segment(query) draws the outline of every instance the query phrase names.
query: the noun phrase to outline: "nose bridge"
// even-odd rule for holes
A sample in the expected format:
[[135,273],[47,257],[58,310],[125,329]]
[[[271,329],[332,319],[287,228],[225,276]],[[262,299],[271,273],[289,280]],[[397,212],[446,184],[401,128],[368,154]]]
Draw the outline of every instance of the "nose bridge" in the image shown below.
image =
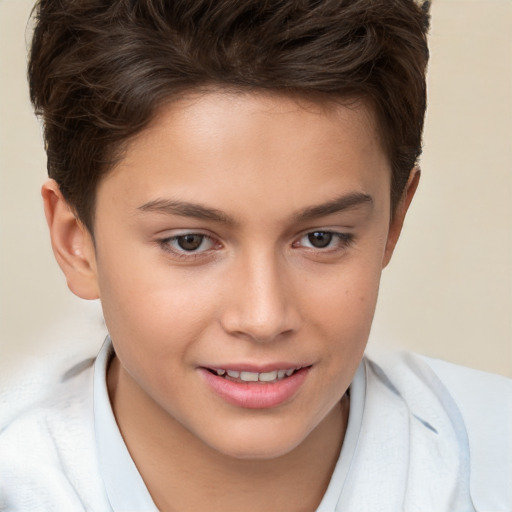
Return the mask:
[[281,334],[288,333],[296,329],[298,317],[290,293],[290,284],[287,280],[286,270],[282,261],[276,252],[269,248],[261,248],[247,252],[239,261],[233,277],[233,286],[228,308],[224,313],[224,328],[232,334],[245,336],[260,342],[272,341]]

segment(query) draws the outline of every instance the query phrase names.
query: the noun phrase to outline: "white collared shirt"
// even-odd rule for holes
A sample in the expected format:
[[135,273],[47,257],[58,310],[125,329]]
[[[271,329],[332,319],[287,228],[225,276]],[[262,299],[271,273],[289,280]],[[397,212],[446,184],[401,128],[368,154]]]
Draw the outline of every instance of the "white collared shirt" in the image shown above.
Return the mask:
[[[401,510],[415,512],[512,512],[512,380],[409,354],[395,354],[377,360],[363,359],[350,388],[351,399],[349,421],[341,453],[325,495],[316,512],[396,512]],[[106,369],[114,351],[108,338],[95,362],[84,362],[67,371],[45,400],[41,400],[10,421],[0,433],[0,512],[34,511],[153,512],[157,510],[120,434],[110,405],[106,383]]]

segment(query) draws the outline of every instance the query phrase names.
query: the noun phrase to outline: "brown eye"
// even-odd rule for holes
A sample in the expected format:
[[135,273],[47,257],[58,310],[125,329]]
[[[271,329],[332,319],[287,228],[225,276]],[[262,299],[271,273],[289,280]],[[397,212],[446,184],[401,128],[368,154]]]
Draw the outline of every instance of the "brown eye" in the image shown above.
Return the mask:
[[354,235],[350,233],[346,233],[334,231],[322,230],[307,232],[298,240],[293,245],[294,248],[304,248],[310,251],[314,250],[318,254],[342,254],[350,247],[354,240]]
[[212,250],[221,248],[221,246],[217,240],[205,234],[199,233],[189,232],[165,238],[158,241],[159,246],[167,253],[174,257],[185,259],[194,260],[211,253]]
[[194,251],[200,248],[205,238],[205,235],[195,234],[187,234],[182,236],[176,237],[176,242],[179,247],[180,248],[185,251]]
[[333,238],[333,234],[329,232],[319,231],[318,231],[307,234],[308,240],[311,245],[316,248],[324,248],[329,246]]

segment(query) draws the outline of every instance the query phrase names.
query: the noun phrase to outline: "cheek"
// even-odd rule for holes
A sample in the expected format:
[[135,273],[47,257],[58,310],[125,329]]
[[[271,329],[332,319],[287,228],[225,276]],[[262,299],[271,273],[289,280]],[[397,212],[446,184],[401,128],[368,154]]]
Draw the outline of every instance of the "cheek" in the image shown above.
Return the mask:
[[322,288],[314,286],[314,292],[309,294],[309,325],[316,331],[317,339],[322,340],[327,355],[323,375],[327,382],[332,379],[337,382],[341,381],[342,386],[348,386],[349,382],[344,380],[346,376],[353,374],[362,356],[368,340],[375,309],[378,294],[380,275],[380,267],[377,262],[372,265],[351,266],[343,269]]
[[348,329],[366,328],[372,319],[378,294],[381,271],[379,263],[375,262],[371,264],[349,265],[334,272],[323,281],[317,281],[315,285],[309,286],[308,299],[311,309],[315,313],[311,316],[318,319],[318,324],[323,325],[329,328],[340,327]]
[[205,326],[205,321],[212,316],[211,305],[215,304],[211,287],[201,285],[200,280],[189,279],[182,273],[171,272],[165,265],[154,266],[134,260],[126,261],[117,259],[111,262],[106,262],[99,268],[101,299],[106,324],[113,340],[122,340],[123,350],[129,350],[136,357],[143,359],[150,357],[163,357],[167,354],[181,350],[192,339],[197,338]]

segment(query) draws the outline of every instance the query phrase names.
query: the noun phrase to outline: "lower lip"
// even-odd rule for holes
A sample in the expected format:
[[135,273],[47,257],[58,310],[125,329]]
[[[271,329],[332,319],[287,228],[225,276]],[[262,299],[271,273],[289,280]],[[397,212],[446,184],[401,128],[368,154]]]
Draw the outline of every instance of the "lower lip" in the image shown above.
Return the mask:
[[199,368],[210,388],[219,396],[229,403],[239,407],[251,409],[261,409],[277,407],[287,402],[297,393],[304,382],[309,371],[310,367],[298,370],[291,376],[271,383],[251,382],[234,382],[213,374],[204,368]]

